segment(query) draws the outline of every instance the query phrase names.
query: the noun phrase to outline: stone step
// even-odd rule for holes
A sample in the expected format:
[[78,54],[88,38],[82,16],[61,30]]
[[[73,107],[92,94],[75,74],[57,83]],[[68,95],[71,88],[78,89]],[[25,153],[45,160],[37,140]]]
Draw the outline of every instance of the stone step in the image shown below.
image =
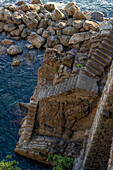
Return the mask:
[[26,129],[24,130],[31,132],[32,132],[33,128],[34,127],[29,128],[31,127],[26,127]]
[[113,51],[113,45],[112,45],[109,43],[105,41],[103,41],[102,44],[103,45],[109,49],[112,49]]
[[27,115],[27,120],[35,121],[33,120],[35,120],[35,117],[31,117]]
[[31,137],[32,133],[30,132],[26,131],[25,130],[24,135],[27,136]]
[[[101,52],[103,51],[98,49],[97,48],[96,53],[99,54],[100,59],[106,63],[109,64],[111,61],[112,60],[111,56],[104,52]],[[101,56],[101,57],[100,58],[100,56]]]
[[102,52],[103,52],[104,56],[108,55],[107,56],[109,55],[111,58],[113,54],[113,50],[109,49],[103,45],[102,45],[99,47]]
[[110,37],[107,37],[103,40],[110,42],[108,43],[113,44],[113,39]]
[[30,108],[29,107],[28,112],[35,113],[36,113],[36,109]]
[[32,121],[26,118],[26,125],[28,123],[30,125],[34,125],[34,121]]
[[30,100],[30,104],[37,105],[38,102],[34,100]]
[[88,64],[86,64],[86,67],[90,70],[95,74],[97,75],[101,75],[102,73],[102,71],[97,70],[97,69],[92,66],[91,66]]
[[112,29],[110,31],[113,35],[113,29]]
[[92,56],[91,59],[99,64],[104,67],[106,66],[106,63],[102,61],[98,58],[96,56]]
[[96,75],[96,74],[86,67],[85,68],[85,72],[89,75],[93,77],[97,76]]
[[107,35],[108,38],[113,39],[113,33],[111,33]]
[[32,124],[26,124],[26,128],[33,129],[34,125],[35,124],[30,125]]
[[104,71],[104,67],[103,67],[99,64],[91,59],[92,60],[88,60],[87,65],[88,63],[91,67],[92,66],[99,71],[105,72]]
[[113,45],[113,40],[109,38],[106,38],[103,40],[111,45]]
[[24,134],[23,139],[25,140],[29,140],[31,136],[29,136],[26,134]]
[[37,109],[37,105],[31,104],[30,102],[29,107],[30,108]]
[[28,114],[28,116],[33,117],[35,117],[35,114],[34,113],[29,111]]

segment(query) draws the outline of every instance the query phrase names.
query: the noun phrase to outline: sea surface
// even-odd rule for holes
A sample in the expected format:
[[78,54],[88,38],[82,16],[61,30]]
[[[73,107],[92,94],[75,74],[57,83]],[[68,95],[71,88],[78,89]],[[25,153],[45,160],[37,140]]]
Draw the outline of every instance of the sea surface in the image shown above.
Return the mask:
[[[17,44],[22,47],[24,51],[21,56],[23,61],[22,62],[19,67],[12,67],[11,65],[13,58],[7,54],[7,52],[0,56],[0,161],[6,157],[8,155],[12,155],[12,158],[17,160],[19,162],[19,166],[24,170],[51,170],[51,168],[43,165],[37,162],[32,161],[27,159],[20,156],[15,155],[13,151],[17,142],[19,138],[18,133],[20,127],[20,123],[22,119],[22,112],[19,107],[18,103],[21,102],[29,102],[29,100],[33,93],[35,87],[37,83],[37,78],[38,68],[42,65],[43,59],[44,50],[40,50],[36,49],[31,50],[34,55],[34,57],[33,61],[29,60],[29,59],[24,57],[25,53],[26,54],[30,52],[23,46],[27,43],[24,39],[20,41],[14,43]],[[104,13],[107,18],[113,17],[113,0],[76,0],[78,1],[74,1],[82,11],[87,10],[100,11]],[[56,1],[42,0],[43,3],[47,3],[51,2],[56,4],[58,8],[65,6],[65,4],[73,1],[65,1],[67,0],[62,1],[58,0]],[[2,6],[7,3],[15,3],[18,1],[12,0],[0,0],[0,6]],[[0,41],[5,38],[5,34],[1,34],[0,37]]]

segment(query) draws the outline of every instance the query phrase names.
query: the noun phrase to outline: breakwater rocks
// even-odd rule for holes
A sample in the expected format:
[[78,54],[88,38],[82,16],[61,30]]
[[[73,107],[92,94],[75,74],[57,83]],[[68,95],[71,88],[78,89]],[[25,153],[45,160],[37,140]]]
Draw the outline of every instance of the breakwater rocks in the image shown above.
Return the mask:
[[24,46],[30,50],[34,48],[38,49],[45,48],[45,52],[43,60],[43,64],[38,71],[38,82],[33,94],[28,105],[28,114],[23,119],[19,133],[20,137],[15,149],[15,152],[26,157],[46,163],[46,158],[51,154],[60,154],[69,156],[74,158],[79,156],[83,141],[85,130],[91,127],[97,108],[99,99],[107,78],[107,73],[112,60],[113,50],[113,31],[112,26],[113,22],[112,19],[108,19],[104,18],[104,14],[100,12],[95,12],[87,11],[81,12],[74,2],[72,2],[67,4],[64,9],[55,9],[54,4],[48,4],[44,5],[38,0],[33,0],[31,4],[25,3],[21,1],[15,5],[7,4],[0,10],[0,32],[5,32],[7,39],[1,41],[1,45],[8,45],[7,53],[15,58],[12,65],[18,65],[22,62],[19,59],[18,54],[22,53],[23,49],[14,44],[14,40],[26,39],[29,42]]

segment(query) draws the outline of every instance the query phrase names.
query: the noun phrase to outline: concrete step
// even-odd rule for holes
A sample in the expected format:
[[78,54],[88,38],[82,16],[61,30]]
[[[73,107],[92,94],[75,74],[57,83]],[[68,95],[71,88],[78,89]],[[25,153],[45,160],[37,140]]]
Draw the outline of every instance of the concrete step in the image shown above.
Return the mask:
[[36,109],[30,108],[29,107],[28,112],[35,113],[36,113]]
[[31,136],[26,135],[28,134],[24,134],[23,139],[26,140],[30,140],[30,138]]
[[109,38],[105,38],[104,41],[109,43],[109,44],[113,45],[113,40]]
[[99,50],[97,51],[96,49],[96,51],[93,55],[101,61],[105,63],[107,66],[110,62],[111,61],[106,58],[104,57],[103,56],[100,52],[99,54]]
[[26,124],[33,125],[34,125],[34,121],[32,121],[26,118]]
[[101,54],[101,58],[103,58],[104,63],[105,61],[109,63],[108,64],[111,62],[112,58],[109,54],[104,51],[104,52],[101,50],[97,49],[96,52],[97,54],[98,52],[100,56]]
[[95,77],[97,75],[89,69],[90,68],[85,67],[85,72],[89,75],[93,77]]
[[99,47],[102,52],[103,52],[104,56],[108,55],[107,56],[109,55],[111,58],[113,54],[113,50],[108,48],[109,47],[105,47],[104,45],[102,45]]
[[108,38],[113,39],[113,33],[111,33],[107,35]]
[[102,44],[104,46],[108,48],[108,49],[112,49],[113,51],[113,45],[112,45],[109,43],[105,41],[103,41]]
[[104,67],[106,66],[106,63],[102,61],[98,58],[96,56],[92,56],[91,59],[99,64]]
[[101,75],[102,73],[102,71],[97,70],[97,69],[92,66],[91,66],[88,64],[86,64],[86,67],[90,70],[95,74],[97,75]]
[[37,103],[35,100],[30,100],[30,104],[37,105],[38,101]]
[[35,124],[30,125],[32,124],[26,124],[26,128],[33,129],[34,125]]
[[30,132],[26,131],[25,130],[24,135],[27,136],[31,137],[32,133]]
[[34,127],[29,128],[31,127],[26,127],[26,129],[24,130],[31,132],[32,132],[33,128]]
[[28,116],[33,117],[35,117],[35,114],[34,113],[29,111],[28,114]]
[[29,107],[30,108],[37,109],[37,105],[31,104],[30,102]]
[[105,72],[104,71],[104,67],[99,64],[91,59],[92,60],[88,60],[87,65],[88,63],[91,67],[92,66],[99,71]]
[[33,120],[35,120],[35,117],[32,117],[27,115],[27,120],[35,121]]
[[111,44],[113,44],[113,39],[111,37],[107,37],[103,40],[106,41],[107,41]]

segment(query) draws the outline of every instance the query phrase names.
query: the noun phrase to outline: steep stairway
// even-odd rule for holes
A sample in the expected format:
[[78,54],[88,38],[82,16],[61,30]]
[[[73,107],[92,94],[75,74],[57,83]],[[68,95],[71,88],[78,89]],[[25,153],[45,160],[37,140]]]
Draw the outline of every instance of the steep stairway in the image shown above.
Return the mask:
[[28,110],[28,112],[26,120],[26,126],[24,131],[21,137],[23,141],[24,140],[26,141],[30,140],[30,139],[32,135],[34,126],[36,113],[38,102],[37,102],[33,99],[31,99],[30,102]]
[[91,59],[87,61],[85,71],[87,74],[93,77],[99,76],[104,72],[104,68],[111,63],[113,56],[113,28],[108,35],[108,36],[104,38],[104,39],[99,47],[100,48],[96,50],[91,57]]

